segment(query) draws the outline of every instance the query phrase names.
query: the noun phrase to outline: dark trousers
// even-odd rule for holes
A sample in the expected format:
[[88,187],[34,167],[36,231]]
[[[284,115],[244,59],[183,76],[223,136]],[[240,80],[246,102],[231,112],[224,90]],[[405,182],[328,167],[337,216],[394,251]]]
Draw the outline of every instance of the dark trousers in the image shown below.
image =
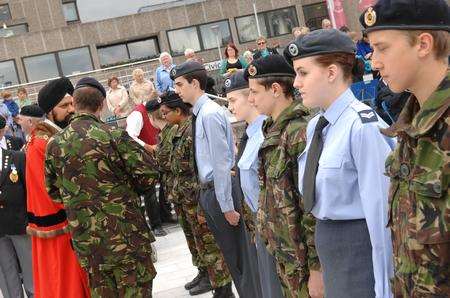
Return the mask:
[[257,268],[258,267],[255,246],[251,243],[250,238],[246,231],[245,225],[242,218],[241,201],[241,193],[240,188],[233,176],[232,181],[233,185],[232,190],[232,194],[235,210],[241,214],[241,218],[238,226],[231,226],[227,221],[216,198],[214,187],[200,191],[200,205],[205,212],[207,224],[213,235],[223,255],[232,277],[240,297],[253,297],[257,298],[262,297]]
[[144,202],[147,215],[149,219],[151,228],[155,229],[162,226],[162,222],[160,214],[160,207],[158,201],[155,187],[153,186],[151,190],[144,194]]
[[162,222],[168,222],[171,220],[172,216],[172,209],[171,205],[168,201],[167,199],[165,186],[164,179],[161,179],[160,182],[159,193],[158,197],[159,203],[159,210],[160,218]]

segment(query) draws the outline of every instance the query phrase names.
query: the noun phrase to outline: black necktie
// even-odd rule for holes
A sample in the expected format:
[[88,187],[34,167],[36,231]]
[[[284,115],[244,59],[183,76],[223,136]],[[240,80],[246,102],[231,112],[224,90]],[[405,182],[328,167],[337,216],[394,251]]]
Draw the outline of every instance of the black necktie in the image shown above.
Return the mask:
[[307,155],[307,157],[303,179],[303,196],[305,208],[305,212],[308,213],[311,211],[314,206],[315,202],[315,184],[319,161],[322,152],[323,146],[323,142],[322,131],[324,127],[328,125],[328,121],[322,116],[321,116],[315,128],[314,134]]
[[193,143],[194,165],[194,170],[196,174],[197,178],[198,176],[198,171],[196,159],[196,121],[197,117],[194,113],[192,116],[192,135]]
[[246,146],[248,140],[248,136],[246,132],[244,132],[244,133],[239,144],[238,149],[236,162],[238,162],[242,156]]

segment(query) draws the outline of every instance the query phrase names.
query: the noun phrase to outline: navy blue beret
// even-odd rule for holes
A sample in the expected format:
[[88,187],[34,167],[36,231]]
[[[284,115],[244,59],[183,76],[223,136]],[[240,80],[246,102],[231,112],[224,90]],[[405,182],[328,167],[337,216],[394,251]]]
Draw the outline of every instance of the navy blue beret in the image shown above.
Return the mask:
[[1,129],[5,128],[6,124],[6,119],[2,116],[0,114],[0,129]]
[[244,73],[244,77],[246,80],[251,79],[261,78],[268,77],[295,77],[295,72],[291,65],[289,64],[283,56],[279,55],[271,55],[266,57],[257,59],[253,61],[246,69]]
[[232,76],[225,80],[224,84],[225,86],[225,92],[228,94],[230,92],[243,89],[249,88],[249,84],[247,80],[244,77],[244,71],[240,70],[235,72]]
[[360,22],[367,32],[378,30],[387,30],[391,29],[398,30],[439,30],[450,31],[449,10],[449,6],[445,0],[380,0],[372,7],[367,8],[360,17]]
[[197,62],[198,61],[192,61],[192,60],[183,63],[172,68],[170,72],[170,76],[172,80],[174,80],[178,77],[197,71],[202,71],[200,70],[206,71],[203,65]]
[[32,105],[27,105],[22,107],[19,114],[23,116],[25,116],[37,118],[42,118],[45,114],[43,110],[37,105],[35,104],[30,104]]
[[326,54],[339,53],[345,53],[354,54],[356,50],[355,44],[349,36],[343,32],[335,29],[320,29],[307,34],[296,39],[288,44],[284,51],[285,60],[292,61],[301,58]]
[[172,91],[168,91],[160,96],[160,100],[159,101],[161,105],[165,104],[168,105],[173,104],[177,104],[181,102],[183,102],[179,95],[176,93]]
[[38,105],[45,113],[49,113],[53,108],[59,104],[59,103],[65,96],[67,94],[73,95],[74,88],[70,80],[66,76],[58,79],[48,82],[45,86],[41,88],[38,94]]
[[88,77],[84,77],[78,81],[76,85],[75,90],[80,88],[87,87],[91,87],[96,89],[102,93],[103,97],[106,97],[106,91],[102,84],[95,79],[96,78]]
[[160,100],[149,100],[145,105],[145,107],[148,113],[153,112],[159,109],[160,107]]

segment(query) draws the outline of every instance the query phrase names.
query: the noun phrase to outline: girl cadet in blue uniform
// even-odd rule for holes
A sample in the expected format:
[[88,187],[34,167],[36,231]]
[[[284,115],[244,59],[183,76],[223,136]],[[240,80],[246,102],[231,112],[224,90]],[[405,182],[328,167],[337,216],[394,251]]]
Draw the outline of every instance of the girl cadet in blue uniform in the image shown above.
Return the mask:
[[389,180],[384,174],[384,161],[394,146],[394,140],[383,136],[378,129],[388,127],[371,108],[358,101],[349,88],[353,75],[358,74],[359,66],[355,58],[353,41],[345,34],[333,29],[315,31],[290,43],[284,53],[286,58],[291,61],[296,72],[294,86],[300,90],[304,105],[310,108],[319,108],[321,112],[308,123],[307,132],[307,146],[298,158],[299,174],[299,190],[303,195],[305,212],[312,212],[316,219],[315,244],[323,272],[326,298],[339,298],[392,297],[388,281],[392,274],[392,253],[390,233],[387,228],[387,203]]

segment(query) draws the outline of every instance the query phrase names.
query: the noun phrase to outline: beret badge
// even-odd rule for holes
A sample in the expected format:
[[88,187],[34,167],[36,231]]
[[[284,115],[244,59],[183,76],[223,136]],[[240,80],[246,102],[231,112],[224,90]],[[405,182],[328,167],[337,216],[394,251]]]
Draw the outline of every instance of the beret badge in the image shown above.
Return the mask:
[[255,66],[254,65],[250,65],[248,69],[248,72],[250,76],[255,76],[257,74],[257,70]]
[[289,54],[293,57],[297,56],[299,53],[299,52],[298,48],[296,44],[292,43],[293,44],[290,44],[288,48]]
[[170,73],[171,73],[171,76],[175,76],[176,74],[176,70],[177,69],[173,68]]
[[159,97],[158,96],[157,101],[160,105],[162,103],[162,99]]
[[376,22],[377,17],[376,13],[373,9],[372,7],[369,7],[364,16],[364,20],[365,24],[369,27],[373,26]]
[[225,80],[224,84],[226,88],[229,88],[231,85],[231,79],[226,79],[228,80]]

